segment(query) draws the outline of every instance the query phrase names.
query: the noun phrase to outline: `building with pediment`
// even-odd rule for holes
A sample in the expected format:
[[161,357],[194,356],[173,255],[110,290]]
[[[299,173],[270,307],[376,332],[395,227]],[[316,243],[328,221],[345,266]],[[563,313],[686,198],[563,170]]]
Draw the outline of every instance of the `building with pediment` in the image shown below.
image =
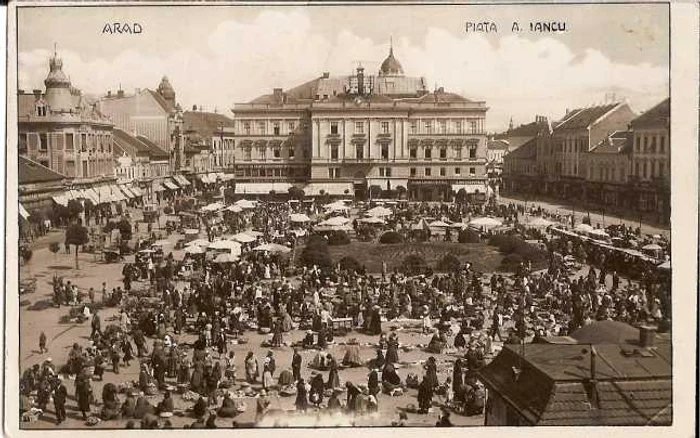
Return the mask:
[[487,108],[484,102],[471,100],[440,88],[429,91],[424,78],[407,76],[391,49],[376,75],[366,74],[363,66],[358,66],[354,74],[346,76],[332,76],[327,72],[316,78],[288,90],[279,88],[250,102],[234,104],[236,191],[241,194],[263,194],[295,185],[303,188],[308,196],[322,195],[354,196],[360,199],[393,197],[433,201],[453,199],[458,193],[483,200],[487,191],[487,141],[484,125]]

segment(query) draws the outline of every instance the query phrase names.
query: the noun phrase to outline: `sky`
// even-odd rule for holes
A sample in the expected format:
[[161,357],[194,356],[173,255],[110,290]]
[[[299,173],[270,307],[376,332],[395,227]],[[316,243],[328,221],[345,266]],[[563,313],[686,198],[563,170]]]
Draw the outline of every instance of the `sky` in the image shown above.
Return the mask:
[[[188,109],[194,105],[229,115],[235,102],[246,102],[277,87],[287,89],[328,72],[332,75],[349,75],[360,62],[368,73],[377,73],[393,39],[394,53],[408,76],[424,76],[431,89],[438,87],[487,103],[486,128],[491,132],[505,129],[511,117],[516,125],[532,122],[538,114],[560,119],[569,109],[603,103],[610,93],[627,100],[634,111],[642,112],[668,96],[669,40],[668,6],[663,4],[531,5],[393,5],[349,6],[192,6],[46,7],[18,8],[18,87],[23,90],[42,88],[55,43],[73,85],[88,94],[102,95],[120,88],[132,93],[136,88],[157,88],[161,78],[167,75],[183,108]],[[538,21],[566,22],[566,33],[530,33],[528,23]],[[139,23],[141,34],[103,34],[105,23]],[[494,22],[498,32],[465,32],[467,22]],[[522,31],[512,32],[512,22],[517,21]]]

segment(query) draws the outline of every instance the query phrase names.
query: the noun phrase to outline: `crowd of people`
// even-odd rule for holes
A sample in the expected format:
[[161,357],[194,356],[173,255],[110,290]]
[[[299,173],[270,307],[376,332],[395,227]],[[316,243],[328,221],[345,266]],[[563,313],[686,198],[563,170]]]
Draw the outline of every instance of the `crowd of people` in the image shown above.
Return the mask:
[[[408,403],[406,411],[424,414],[433,411],[437,398],[443,411],[437,426],[451,426],[450,412],[468,416],[484,414],[486,394],[477,372],[493,356],[496,343],[540,342],[545,337],[567,335],[594,320],[611,319],[633,323],[644,322],[668,323],[670,315],[669,286],[644,266],[639,276],[627,270],[630,262],[600,253],[595,247],[567,241],[565,237],[543,234],[539,236],[550,252],[548,268],[534,272],[525,265],[513,275],[476,272],[468,262],[452,273],[410,276],[394,271],[380,275],[343,269],[337,264],[326,270],[314,265],[291,268],[294,249],[312,229],[310,225],[290,224],[290,213],[303,213],[315,218],[324,212],[316,203],[286,203],[258,202],[254,208],[238,212],[224,210],[216,221],[204,214],[202,223],[210,242],[220,236],[256,229],[255,240],[243,244],[239,259],[227,264],[217,263],[205,254],[190,254],[177,261],[172,251],[124,265],[122,285],[102,283],[102,291],[89,290],[86,297],[72,281],[54,277],[54,303],[73,307],[76,317],[91,324],[90,340],[86,345],[74,344],[63,364],[55,364],[51,358],[22,372],[20,415],[25,419],[50,411],[49,398],[53,399],[56,424],[66,420],[67,378],[73,381],[78,408],[87,424],[118,419],[128,419],[127,427],[170,428],[174,414],[192,417],[190,428],[215,428],[219,419],[232,419],[247,409],[244,398],[255,396],[256,421],[261,421],[270,410],[270,394],[294,397],[297,411],[344,412],[351,416],[378,412],[383,397],[405,397],[413,389],[417,404]],[[426,216],[443,217],[456,222],[472,215],[493,214],[517,222],[517,206],[453,204],[398,204],[385,227],[392,230]],[[357,345],[347,345],[344,358],[334,357],[327,351],[348,333],[333,322],[348,319],[352,329],[373,339],[376,357],[362,358]],[[102,380],[107,372],[117,375],[133,361],[139,364],[139,381],[104,384],[100,402],[93,393],[91,382]],[[420,333],[431,336],[428,344],[417,346],[401,341],[400,321],[419,321]],[[269,335],[260,346],[268,350],[259,362],[259,346],[252,346],[240,363],[232,345],[245,345],[251,332]],[[368,367],[367,380],[340,381],[342,369]],[[417,348],[424,351],[419,368],[406,367],[400,356]],[[555,254],[571,254],[586,267],[572,273]],[[291,254],[251,250],[264,243],[274,243],[292,248]],[[294,349],[290,364],[278,364],[274,353],[280,349]],[[319,352],[312,362],[303,365],[301,350]],[[180,273],[185,262],[198,274],[184,280]],[[105,307],[116,314],[106,326],[101,319]],[[302,342],[291,342],[292,332],[306,331]],[[177,397],[187,405],[181,408],[172,398]],[[305,366],[314,369],[310,375],[302,371]],[[444,371],[445,356],[451,358]]]

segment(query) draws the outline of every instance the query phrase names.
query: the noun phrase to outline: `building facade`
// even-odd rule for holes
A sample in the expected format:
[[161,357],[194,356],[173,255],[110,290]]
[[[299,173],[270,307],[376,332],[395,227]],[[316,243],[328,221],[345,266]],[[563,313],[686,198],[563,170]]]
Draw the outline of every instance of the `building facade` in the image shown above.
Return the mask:
[[49,62],[49,73],[45,81],[45,92],[34,90],[32,94],[19,90],[18,96],[18,155],[26,157],[59,174],[65,175],[74,186],[86,186],[100,181],[114,179],[114,164],[112,156],[112,139],[113,123],[83,96],[80,90],[73,87],[62,69],[63,62],[55,53]]
[[249,103],[234,105],[237,182],[269,180],[309,185],[308,194],[353,194],[360,198],[395,196],[424,200],[450,200],[460,189],[472,195],[486,195],[486,136],[483,125],[487,108],[484,102],[475,102],[440,88],[432,92],[427,91],[424,78],[406,77],[391,50],[377,75],[365,75],[364,68],[358,67],[355,75],[334,77],[327,73],[318,78],[286,91],[278,89]]
[[[184,132],[189,146],[200,150],[198,158],[193,153],[191,163],[194,171],[204,168],[201,172],[220,172],[235,173],[235,127],[232,119],[221,114],[201,111],[197,111],[195,106],[192,111],[184,111],[183,116],[183,122]],[[205,165],[204,161],[211,161],[210,165]]]

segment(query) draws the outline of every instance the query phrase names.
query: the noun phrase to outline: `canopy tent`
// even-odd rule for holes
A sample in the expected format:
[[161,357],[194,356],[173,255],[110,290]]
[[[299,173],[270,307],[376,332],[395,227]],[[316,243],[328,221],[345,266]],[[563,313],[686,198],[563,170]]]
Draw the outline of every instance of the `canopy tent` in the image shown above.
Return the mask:
[[668,260],[658,265],[658,268],[662,270],[666,270],[670,271],[671,269],[671,262],[672,261]]
[[241,207],[243,209],[254,209],[256,205],[255,202],[248,200],[242,199],[234,203],[234,205]]
[[300,223],[310,222],[310,218],[307,215],[303,214],[295,213],[290,215],[290,220],[291,222]]
[[661,251],[663,249],[660,245],[653,243],[652,244],[648,244],[642,247],[642,250],[649,251],[653,251],[653,252],[657,251]]
[[201,208],[201,211],[208,212],[215,212],[223,209],[226,207],[223,203],[219,202],[216,202],[209,204]]
[[[135,197],[135,194],[127,187],[123,185],[119,185],[118,187],[127,197],[127,198],[131,199]],[[84,190],[85,194],[88,195],[88,194],[87,190]]]
[[368,218],[363,218],[358,221],[362,223],[373,224],[385,224],[385,222],[382,218],[378,217],[366,217]]
[[218,240],[211,243],[208,247],[208,249],[211,249],[220,250],[218,249],[237,251],[240,253],[241,247],[240,243],[236,241],[232,240],[228,240],[222,239],[223,240]]
[[340,216],[335,216],[337,217],[332,217],[318,224],[318,225],[323,226],[328,226],[332,227],[337,226],[342,226],[346,224],[350,221],[348,218]]
[[133,186],[129,186],[130,189],[135,195],[137,197],[143,196],[143,193],[139,187]]
[[574,229],[575,231],[585,233],[589,233],[595,229],[591,226],[591,225],[583,223],[576,225],[576,227]]
[[68,203],[68,199],[66,195],[64,194],[53,196],[52,198],[56,204],[66,207]]
[[89,199],[92,204],[97,205],[100,203],[100,202],[97,191],[93,188],[87,188],[83,190],[84,195],[86,195],[87,199]]
[[589,232],[589,233],[591,236],[598,237],[609,237],[608,233],[601,229],[594,229]]
[[243,208],[238,205],[231,205],[226,208],[227,212],[228,211],[236,213],[239,213],[243,211]]
[[151,244],[153,246],[169,246],[174,244],[174,243],[170,241],[165,239],[160,239],[162,240],[158,240]]
[[232,263],[238,261],[239,257],[232,254],[226,253],[221,253],[223,254],[219,254],[214,258],[213,262],[222,264],[225,263]]
[[450,225],[445,222],[438,220],[429,223],[429,227],[442,228],[443,228],[450,227],[448,226]]
[[18,205],[19,215],[27,221],[30,215],[28,212],[20,202]]
[[540,217],[534,217],[536,218],[532,218],[525,224],[529,227],[534,228],[545,228],[554,225],[554,222],[552,222],[544,218]]
[[344,202],[340,201],[336,201],[336,202],[324,205],[323,207],[327,210],[330,211],[346,211],[350,209],[348,206],[346,206]]
[[450,223],[450,228],[456,228],[463,229],[467,227],[468,225],[464,223],[460,222]]
[[371,209],[366,212],[366,215],[376,217],[382,217],[389,216],[393,214],[392,210],[382,206],[378,206]]
[[197,245],[189,245],[184,248],[184,252],[187,254],[201,254],[205,253],[205,249]]
[[203,239],[197,239],[188,243],[187,246],[198,246],[203,248],[207,248],[210,244],[210,243],[212,243],[207,240]]
[[290,248],[283,245],[278,244],[274,243],[266,243],[268,244],[263,244],[254,248],[253,251],[263,251],[275,253],[288,253],[292,250]]
[[161,183],[157,182],[153,182],[153,186],[152,191],[155,192],[160,192],[165,191],[165,189]]
[[172,180],[168,179],[167,179],[163,181],[164,186],[168,189],[171,190],[178,190],[179,188]]
[[470,221],[469,225],[477,227],[482,227],[486,228],[497,227],[502,225],[501,221],[497,219],[489,217],[483,217],[481,218],[477,218]]
[[232,236],[231,239],[241,243],[249,243],[254,241],[257,239],[249,234],[242,232],[242,233],[238,233]]

